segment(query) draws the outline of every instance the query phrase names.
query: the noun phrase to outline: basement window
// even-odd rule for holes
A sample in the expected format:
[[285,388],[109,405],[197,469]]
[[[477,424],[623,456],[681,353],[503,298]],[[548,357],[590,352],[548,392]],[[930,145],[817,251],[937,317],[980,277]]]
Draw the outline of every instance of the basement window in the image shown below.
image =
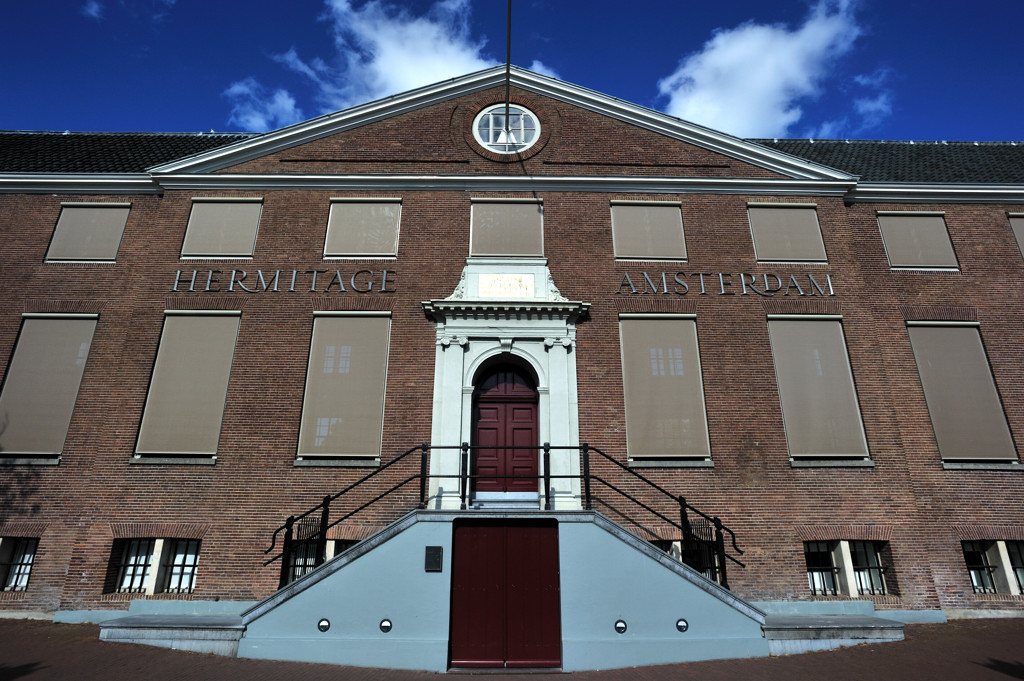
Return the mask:
[[[294,581],[312,571],[316,566],[316,561],[318,542],[314,539],[307,542],[303,541],[297,542],[291,552],[289,567],[289,583]],[[340,554],[357,544],[358,540],[327,540],[325,550],[325,561],[329,560],[335,556]]]
[[962,541],[962,547],[965,563],[974,593],[982,594],[993,593],[1020,595],[1024,592],[1024,542],[1018,541],[988,540]]
[[814,596],[842,596],[855,597],[869,595],[885,595],[891,591],[886,582],[887,567],[883,558],[888,552],[888,543],[881,541],[853,540],[837,540],[833,541],[804,541],[804,551],[809,589]]
[[147,594],[162,593],[192,593],[194,589],[200,548],[200,539],[175,538],[169,539],[139,538],[115,540],[112,550],[112,560],[108,574],[106,592]]
[[30,576],[38,546],[39,538],[13,537],[0,538],[0,583],[3,591],[25,591],[28,586]]

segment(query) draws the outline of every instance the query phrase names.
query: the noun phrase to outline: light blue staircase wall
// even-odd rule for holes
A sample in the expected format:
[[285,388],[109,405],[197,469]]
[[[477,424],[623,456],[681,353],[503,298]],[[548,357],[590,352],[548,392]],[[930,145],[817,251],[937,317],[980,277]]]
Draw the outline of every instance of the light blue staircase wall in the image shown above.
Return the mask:
[[[302,661],[442,672],[447,670],[450,602],[452,522],[461,515],[456,512],[414,512],[241,614],[247,628],[238,648],[238,657]],[[767,656],[769,647],[760,630],[765,614],[598,514],[587,512],[555,512],[530,515],[557,519],[559,527],[563,670],[568,671],[629,667],[707,659]],[[423,569],[426,546],[442,546],[444,571],[428,573]],[[522,512],[475,512],[467,517],[503,519],[525,516]],[[627,622],[627,633],[617,634],[613,625],[618,618]],[[675,628],[677,619],[686,618],[690,629],[683,634]],[[394,624],[390,632],[384,634],[378,626],[385,617]],[[329,630],[321,633],[316,626],[323,617],[331,621]]]
[[[238,657],[301,661],[444,672],[447,666],[450,594],[451,524],[409,521],[408,516],[383,537],[371,538],[278,593],[279,602],[265,602],[242,616],[248,626],[238,648]],[[425,546],[443,546],[443,571],[427,573],[424,568]],[[390,632],[384,634],[378,624],[387,617],[394,624]],[[322,617],[330,621],[330,630],[321,633],[317,626]]]
[[[763,613],[703,578],[652,546],[598,516],[597,522],[560,522],[561,601],[563,636],[563,671],[604,669],[727,658],[768,656],[768,644],[762,635]],[[625,622],[628,628],[621,635],[614,630],[617,619]],[[689,625],[686,632],[677,631],[676,622],[684,618]]]

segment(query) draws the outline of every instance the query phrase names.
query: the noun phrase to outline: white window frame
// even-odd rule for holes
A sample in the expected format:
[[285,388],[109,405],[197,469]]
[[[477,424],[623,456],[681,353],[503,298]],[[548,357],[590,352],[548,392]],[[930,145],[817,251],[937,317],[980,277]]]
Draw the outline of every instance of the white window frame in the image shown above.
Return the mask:
[[[509,104],[509,117],[520,116],[520,120],[527,118],[532,119],[535,126],[533,139],[526,143],[501,141],[501,137],[504,133],[504,129],[497,128],[492,124],[488,125],[489,137],[495,137],[495,139],[484,139],[479,132],[480,124],[485,118],[497,115],[504,116],[506,104],[502,102],[485,108],[478,113],[473,121],[472,127],[474,139],[485,149],[493,153],[504,155],[510,155],[524,152],[536,145],[541,136],[541,125],[539,117],[532,111],[523,106],[516,104]],[[509,130],[513,135],[524,130],[523,125],[515,130]],[[508,148],[513,145],[518,148]]]
[[0,537],[0,563],[5,569],[0,575],[3,581],[0,585],[0,591],[7,592],[21,592],[27,590],[31,577],[39,547],[39,537]]
[[[993,587],[991,592],[983,588],[979,591],[971,574],[973,566],[966,565],[966,555],[964,551],[965,568],[974,593],[992,593],[1019,596],[1023,594],[1011,560],[1006,540],[969,540],[961,543],[961,551],[965,548],[964,544],[979,544],[984,545],[983,553],[985,560],[985,566],[988,570]],[[1020,545],[1024,542],[1015,542]]]
[[[114,593],[130,593],[146,595],[152,595],[160,593],[194,593],[198,573],[198,564],[202,549],[202,540],[197,538],[168,538],[136,537],[138,538],[123,538],[123,548],[118,558],[116,581]],[[169,571],[172,565],[166,564],[178,543],[196,541],[194,565],[189,566],[192,572],[189,578],[191,589],[168,588],[170,577]],[[146,563],[138,563],[144,565],[142,578],[131,579],[131,584],[138,584],[135,588],[125,586],[124,568],[128,551],[138,542],[151,542]]]
[[[807,544],[816,543],[829,544],[832,563],[835,594],[829,593],[819,586],[817,594],[813,589],[813,583],[817,578],[807,569],[808,587],[813,597],[826,596],[842,596],[855,599],[875,595],[886,595],[892,593],[885,577],[885,572],[890,566],[882,565],[881,556],[883,545],[889,542],[873,540],[810,540],[803,543],[804,553],[806,561]],[[861,542],[870,545],[878,565],[867,567],[880,570],[881,592],[872,594],[866,589],[861,590],[861,579],[853,559],[853,552],[851,546],[854,542]]]

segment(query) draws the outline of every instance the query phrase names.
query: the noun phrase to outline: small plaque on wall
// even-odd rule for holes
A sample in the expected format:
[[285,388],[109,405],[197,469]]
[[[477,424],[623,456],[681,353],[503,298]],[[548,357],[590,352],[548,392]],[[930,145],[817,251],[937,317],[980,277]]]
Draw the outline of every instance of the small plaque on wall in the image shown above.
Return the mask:
[[439,546],[427,546],[425,549],[425,572],[442,572],[442,567],[443,547]]

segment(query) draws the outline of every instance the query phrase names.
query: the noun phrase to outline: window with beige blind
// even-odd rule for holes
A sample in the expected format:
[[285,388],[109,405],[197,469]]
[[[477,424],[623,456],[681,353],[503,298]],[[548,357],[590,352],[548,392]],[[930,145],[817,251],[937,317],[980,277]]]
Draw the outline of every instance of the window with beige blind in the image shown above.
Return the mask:
[[181,253],[182,257],[251,257],[254,252],[255,241],[262,208],[262,199],[218,199],[194,198]]
[[543,256],[543,203],[538,200],[495,200],[473,199],[471,211],[470,256]]
[[59,456],[63,449],[88,357],[98,317],[94,315],[63,316],[45,315],[26,315],[23,319],[21,330],[0,394],[0,457],[7,458],[45,459]]
[[48,261],[114,261],[117,255],[130,209],[130,204],[110,203],[64,203],[46,256]]
[[1011,228],[1013,234],[1017,243],[1020,252],[1024,255],[1024,214],[1010,214],[1008,218]]
[[891,268],[958,269],[958,262],[950,240],[943,214],[939,213],[921,214],[901,212],[878,212],[877,219]]
[[238,312],[209,311],[204,313],[167,311],[142,420],[136,450],[138,457],[213,458],[217,453],[240,317]]
[[797,204],[776,205],[772,204],[748,204],[748,217],[757,261],[772,262],[826,262],[827,258],[815,207]]
[[833,318],[805,317],[769,317],[768,324],[785,429],[790,455],[793,459],[868,458],[868,449],[858,399],[854,384],[841,321]]
[[683,317],[621,315],[620,320],[620,333],[625,401],[627,448],[630,459],[710,459],[710,448],[695,319]]
[[348,460],[376,460],[380,455],[390,327],[390,315],[319,313],[314,318],[298,446],[298,458],[308,463]]
[[977,326],[908,322],[908,331],[940,455],[944,461],[1017,461],[1017,454]]
[[387,256],[396,256],[397,252],[401,207],[401,201],[396,199],[346,200],[334,199],[331,204],[324,253],[324,257]]
[[653,259],[683,259],[687,258],[680,204],[679,202],[658,202],[612,201],[611,206],[611,216],[615,257],[622,258]]

